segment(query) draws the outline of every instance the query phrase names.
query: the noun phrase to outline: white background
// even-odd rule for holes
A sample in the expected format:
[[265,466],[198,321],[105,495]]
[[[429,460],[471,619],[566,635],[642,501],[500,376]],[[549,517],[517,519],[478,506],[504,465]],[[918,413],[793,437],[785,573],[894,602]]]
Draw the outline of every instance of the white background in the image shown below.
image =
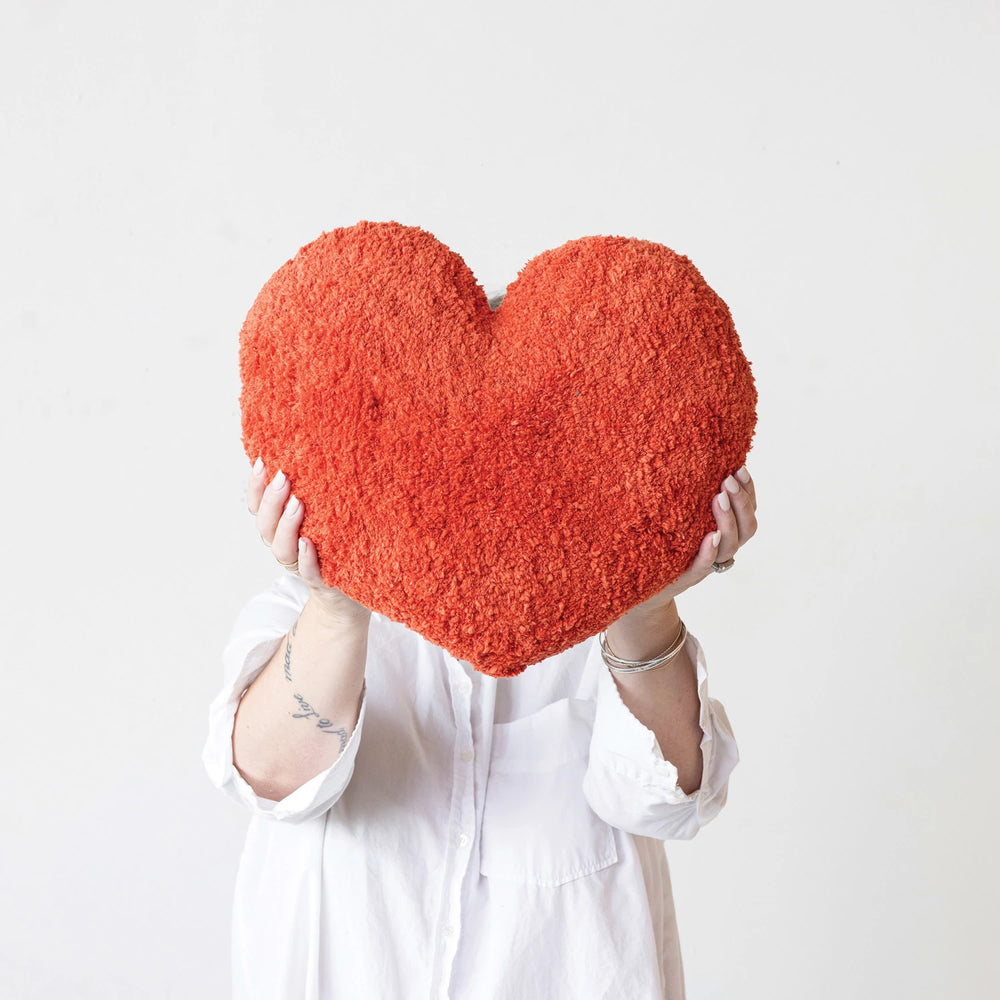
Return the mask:
[[221,680],[219,655],[237,608],[276,573],[243,505],[248,462],[239,442],[237,334],[265,278],[319,232],[367,218],[422,226],[462,255],[486,288],[504,287],[535,254],[584,234],[652,238],[688,255],[730,306],[759,385],[759,425],[749,464],[759,488],[761,531],[731,571],[681,598],[681,612],[707,648],[714,694],[727,705],[743,750],[726,812],[693,842],[670,846],[690,998],[992,998],[998,921],[997,804],[997,316],[1000,260],[998,8],[994,2],[509,2],[91,2],[5,2],[0,36],[3,523],[0,883],[0,995],[13,998],[221,998],[228,994],[229,904],[246,818],[209,785],[199,762],[208,705]]

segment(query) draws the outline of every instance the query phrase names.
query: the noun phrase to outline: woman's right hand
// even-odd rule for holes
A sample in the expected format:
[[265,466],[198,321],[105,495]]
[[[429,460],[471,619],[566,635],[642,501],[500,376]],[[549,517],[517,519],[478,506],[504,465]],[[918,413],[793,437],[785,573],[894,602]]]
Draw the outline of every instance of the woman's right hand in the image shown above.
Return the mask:
[[311,588],[311,596],[332,618],[346,622],[366,621],[371,612],[338,589],[326,586],[320,572],[318,553],[312,542],[299,534],[304,514],[304,507],[297,497],[290,495],[290,484],[280,469],[271,481],[267,482],[267,471],[262,459],[258,458],[251,471],[247,492],[248,511],[255,516],[257,528],[263,542],[270,547],[277,561],[288,570],[296,573]]

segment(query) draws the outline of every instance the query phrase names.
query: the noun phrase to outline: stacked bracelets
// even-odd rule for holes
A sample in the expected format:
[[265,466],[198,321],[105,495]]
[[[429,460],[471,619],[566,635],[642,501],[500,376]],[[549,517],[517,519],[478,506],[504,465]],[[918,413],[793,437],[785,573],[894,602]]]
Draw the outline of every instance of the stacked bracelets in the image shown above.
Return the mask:
[[676,657],[683,648],[688,635],[686,625],[681,621],[681,628],[677,637],[666,651],[653,659],[644,661],[625,660],[612,653],[608,646],[605,633],[600,633],[599,640],[601,652],[605,663],[613,672],[623,674],[647,671],[664,665]]

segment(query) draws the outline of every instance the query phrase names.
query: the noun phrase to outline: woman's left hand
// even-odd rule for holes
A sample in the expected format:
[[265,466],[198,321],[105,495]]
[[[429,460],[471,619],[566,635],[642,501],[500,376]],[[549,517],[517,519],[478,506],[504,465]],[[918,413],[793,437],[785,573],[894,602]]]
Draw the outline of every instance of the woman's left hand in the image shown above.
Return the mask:
[[667,605],[677,596],[713,573],[713,564],[723,564],[734,557],[738,549],[753,536],[757,528],[756,510],[757,506],[754,483],[747,469],[743,466],[723,482],[721,492],[713,498],[712,507],[718,530],[705,536],[691,565],[675,582],[633,610],[641,613],[658,611]]

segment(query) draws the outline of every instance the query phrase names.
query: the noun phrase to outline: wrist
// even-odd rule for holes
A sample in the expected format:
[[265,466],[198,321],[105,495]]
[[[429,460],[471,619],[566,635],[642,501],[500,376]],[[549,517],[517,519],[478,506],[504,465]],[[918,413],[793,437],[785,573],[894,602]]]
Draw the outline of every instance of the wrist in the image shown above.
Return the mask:
[[682,627],[675,601],[671,599],[667,603],[658,607],[649,607],[644,604],[632,609],[608,627],[606,633],[608,645],[617,656],[630,660],[646,660],[658,656],[676,639]]
[[312,618],[319,627],[343,635],[362,637],[367,635],[371,617],[371,611],[342,594],[322,596],[313,589],[302,612]]

